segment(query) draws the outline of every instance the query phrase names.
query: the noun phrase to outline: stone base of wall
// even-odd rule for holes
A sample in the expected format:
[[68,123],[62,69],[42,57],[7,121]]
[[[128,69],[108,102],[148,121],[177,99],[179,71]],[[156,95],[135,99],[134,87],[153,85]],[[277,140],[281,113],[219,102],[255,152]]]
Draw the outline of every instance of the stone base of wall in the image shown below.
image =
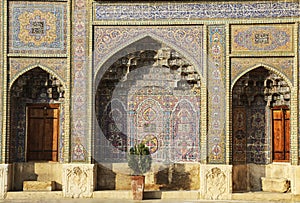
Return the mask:
[[[205,165],[197,163],[181,163],[165,165],[155,163],[150,172],[146,174],[146,190],[151,198],[153,193],[156,198],[170,198],[180,196],[178,191],[191,191],[191,198],[213,200],[229,200],[233,198],[232,187],[237,178],[245,176],[243,172],[244,167],[239,167],[240,175],[232,175],[233,166],[229,165]],[[131,186],[130,170],[126,163],[119,163],[106,165],[102,164],[59,164],[55,167],[50,163],[46,164],[37,170],[42,179],[43,175],[41,170],[49,167],[54,168],[60,167],[61,171],[48,171],[44,170],[45,175],[47,172],[52,178],[56,172],[62,179],[61,184],[63,197],[80,198],[90,198],[98,192],[102,195],[106,194],[104,190],[113,190],[130,192]],[[261,184],[256,179],[264,177],[276,179],[277,178],[284,178],[290,182],[291,186],[290,195],[300,195],[300,166],[292,166],[287,163],[275,163],[267,165],[261,165],[249,164],[246,168],[248,171],[246,175],[248,179],[246,182],[247,187],[258,188],[262,191]],[[14,165],[4,164],[0,165],[0,194],[2,199],[6,197],[7,191],[11,190],[15,191],[11,183],[17,181],[18,179],[23,180],[31,177],[27,175],[34,172],[34,168],[25,163]],[[263,192],[258,193],[263,196]],[[22,169],[24,173],[21,173]]]
[[232,182],[233,192],[257,191],[262,191],[261,178],[266,176],[266,165],[248,164],[241,164],[239,165],[233,165],[232,175]]
[[25,163],[16,163],[12,164],[13,172],[12,177],[13,179],[12,190],[16,191],[20,191],[23,190],[23,185],[24,181],[36,181],[45,182],[54,181],[55,183],[54,188],[55,186],[55,190],[62,190],[62,164],[54,162],[48,162],[40,163],[29,162]]
[[[199,177],[200,171],[200,163],[180,163],[164,165],[164,164],[153,163],[150,171],[145,174],[145,190],[149,191],[166,190],[199,190],[200,186],[200,181]],[[111,164],[97,164],[97,190],[131,190],[131,180],[130,175],[131,171],[126,163],[115,163]]]

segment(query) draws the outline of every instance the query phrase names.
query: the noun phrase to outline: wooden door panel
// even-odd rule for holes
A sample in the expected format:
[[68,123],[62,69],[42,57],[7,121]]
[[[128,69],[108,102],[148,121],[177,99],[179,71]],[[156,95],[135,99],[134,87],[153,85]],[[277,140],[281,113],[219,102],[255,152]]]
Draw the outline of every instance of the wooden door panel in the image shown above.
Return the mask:
[[273,142],[273,160],[276,161],[288,161],[290,156],[290,111],[287,109],[283,109],[279,108],[281,109],[273,109],[272,114],[273,119],[272,122],[272,130],[273,134],[272,138]]
[[43,126],[43,120],[41,119],[32,118],[29,122],[29,130],[28,137],[27,139],[31,141],[26,145],[28,145],[28,149],[29,151],[33,151],[42,150],[42,146],[43,132],[44,131]]
[[58,149],[59,116],[59,112],[58,105],[37,104],[39,105],[32,105],[28,106],[28,123],[27,128],[28,126],[27,133],[27,161],[57,161]]
[[285,147],[286,159],[289,160],[290,158],[290,111],[288,110],[286,111],[285,112],[285,119],[284,123],[285,129]]

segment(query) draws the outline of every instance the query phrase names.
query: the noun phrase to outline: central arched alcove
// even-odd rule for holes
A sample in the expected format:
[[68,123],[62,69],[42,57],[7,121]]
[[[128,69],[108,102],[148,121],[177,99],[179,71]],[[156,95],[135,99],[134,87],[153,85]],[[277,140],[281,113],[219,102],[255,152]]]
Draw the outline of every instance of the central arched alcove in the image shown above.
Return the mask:
[[[94,145],[94,160],[98,163],[103,164],[100,170],[106,170],[110,177],[116,179],[117,173],[111,168],[114,163],[126,163],[126,155],[129,147],[141,142],[145,143],[151,150],[154,163],[166,164],[184,162],[196,162],[200,160],[200,91],[201,84],[200,76],[193,65],[186,60],[182,55],[175,50],[161,43],[153,44],[153,39],[151,39],[151,48],[155,47],[155,49],[147,49],[147,46],[140,50],[141,44],[135,43],[136,50],[130,46],[115,54],[126,53],[114,61],[102,75],[103,75],[96,86],[95,97],[95,108],[96,122]],[[117,189],[115,180],[110,184],[104,182],[98,181],[98,189]],[[128,174],[131,173],[124,168],[117,172]],[[108,166],[109,170],[102,168],[103,165]]]

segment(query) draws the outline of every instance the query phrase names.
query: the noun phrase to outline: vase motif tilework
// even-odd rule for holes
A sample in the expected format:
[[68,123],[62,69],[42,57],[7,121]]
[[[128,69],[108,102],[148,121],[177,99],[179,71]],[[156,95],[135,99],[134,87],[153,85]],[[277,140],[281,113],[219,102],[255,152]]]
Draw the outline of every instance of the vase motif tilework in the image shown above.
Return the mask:
[[208,29],[209,38],[208,45],[208,104],[209,108],[208,117],[208,159],[209,163],[225,163],[225,108],[226,105],[225,100],[225,48],[225,26],[209,26]]
[[89,119],[87,119],[88,111],[87,112],[88,107],[87,96],[88,98],[87,83],[89,81],[88,74],[88,68],[89,64],[88,59],[88,43],[87,38],[88,34],[87,30],[88,24],[88,13],[87,1],[79,0],[75,0],[73,4],[73,10],[72,15],[73,23],[72,32],[73,34],[71,39],[73,43],[72,52],[73,59],[72,62],[73,70],[72,74],[73,79],[72,96],[73,100],[71,110],[76,117],[72,117],[71,126],[71,132],[72,136],[71,143],[71,162],[86,162],[90,156],[88,148],[88,142],[90,142],[88,132],[88,125]]

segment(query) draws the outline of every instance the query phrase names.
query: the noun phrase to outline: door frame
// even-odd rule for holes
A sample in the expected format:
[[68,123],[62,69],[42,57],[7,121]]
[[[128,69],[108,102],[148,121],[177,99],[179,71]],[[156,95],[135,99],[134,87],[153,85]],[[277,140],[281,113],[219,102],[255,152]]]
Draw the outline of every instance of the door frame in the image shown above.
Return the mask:
[[59,146],[60,128],[60,104],[58,103],[27,103],[26,106],[26,119],[25,117],[26,123],[26,128],[25,132],[26,132],[25,138],[26,136],[25,143],[25,162],[28,162],[28,134],[29,114],[28,116],[29,108],[32,107],[36,107],[45,108],[43,107],[52,108],[57,108],[58,110],[58,116],[57,121],[58,119],[57,134],[57,154],[56,161],[46,161],[41,160],[33,161],[34,162],[58,162],[59,154]]

